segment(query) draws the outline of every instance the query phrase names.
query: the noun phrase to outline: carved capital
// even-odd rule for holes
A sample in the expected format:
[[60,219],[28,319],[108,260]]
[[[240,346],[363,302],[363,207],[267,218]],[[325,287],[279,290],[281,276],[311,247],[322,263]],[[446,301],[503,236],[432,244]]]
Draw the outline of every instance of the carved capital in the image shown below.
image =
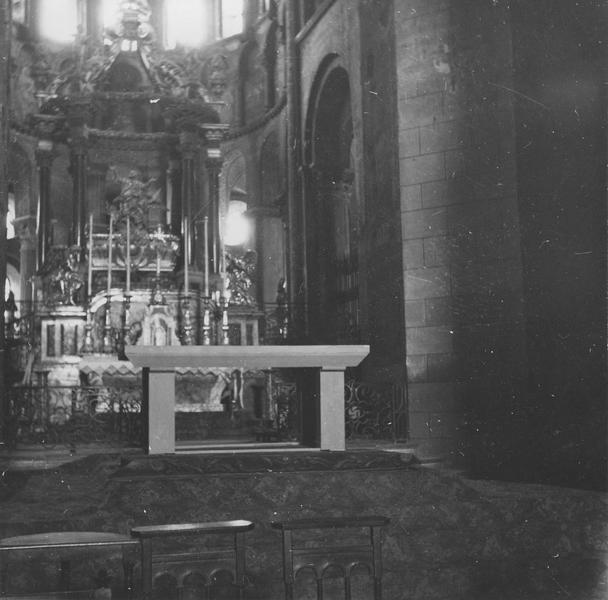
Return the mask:
[[203,138],[208,146],[211,147],[219,148],[220,143],[224,140],[226,132],[227,132],[230,125],[218,123],[216,124],[204,124],[200,125]]
[[50,168],[54,159],[56,155],[55,149],[53,144],[50,140],[42,139],[38,141],[38,146],[35,153],[37,165],[42,168]]
[[199,143],[197,135],[193,132],[189,131],[184,131],[179,134],[179,150],[183,158],[190,159],[194,158],[199,149]]
[[41,142],[46,142],[51,143],[56,140],[63,140],[65,136],[65,128],[66,120],[64,116],[60,114],[38,114],[33,117],[34,129],[35,133]]

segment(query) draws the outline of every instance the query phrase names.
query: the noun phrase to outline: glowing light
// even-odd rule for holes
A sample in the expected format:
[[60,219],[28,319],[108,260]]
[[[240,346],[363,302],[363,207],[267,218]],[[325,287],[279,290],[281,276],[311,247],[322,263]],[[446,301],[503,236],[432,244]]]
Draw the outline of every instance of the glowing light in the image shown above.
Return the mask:
[[13,193],[9,191],[8,198],[8,211],[6,221],[6,239],[13,239],[15,236],[14,221],[16,217],[15,206],[15,197]]
[[199,0],[168,0],[166,4],[166,44],[168,48],[173,48],[178,44],[185,46],[198,46],[204,41],[204,15],[203,3]]
[[229,246],[237,246],[245,244],[249,239],[251,231],[249,221],[244,214],[247,208],[247,203],[240,201],[230,201],[225,220],[224,233],[224,243]]
[[73,41],[77,32],[77,4],[76,0],[47,0],[40,4],[40,18],[41,36],[47,39],[59,42],[68,42]]
[[222,37],[228,37],[243,32],[243,0],[223,0],[221,5],[222,15]]
[[117,25],[120,8],[120,0],[104,0],[102,6],[101,18],[104,26],[105,27],[109,28]]

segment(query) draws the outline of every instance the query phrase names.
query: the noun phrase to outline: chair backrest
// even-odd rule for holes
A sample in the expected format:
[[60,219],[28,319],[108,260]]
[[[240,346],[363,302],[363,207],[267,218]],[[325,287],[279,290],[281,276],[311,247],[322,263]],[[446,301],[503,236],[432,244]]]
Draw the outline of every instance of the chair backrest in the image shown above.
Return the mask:
[[[381,548],[381,528],[389,523],[389,519],[382,516],[359,516],[355,517],[342,517],[292,520],[272,523],[272,527],[281,531],[283,540],[283,574],[286,600],[293,600],[295,580],[299,572],[305,569],[313,570],[315,576],[318,600],[323,599],[323,576],[331,568],[337,568],[343,575],[346,600],[351,600],[351,577],[354,568],[360,565],[367,567],[373,580],[374,600],[381,600],[382,561]],[[357,532],[349,531],[346,540],[341,540],[333,533],[330,543],[321,542],[314,545],[309,536],[298,534],[302,532],[311,532],[315,530],[335,530],[344,529],[359,530],[359,539],[353,542],[351,538]],[[365,539],[360,539],[361,528],[369,533]],[[295,535],[302,539],[296,540]]]
[[[234,598],[242,598],[243,590],[245,586],[245,553],[244,534],[255,526],[252,522],[244,520],[215,522],[170,524],[135,527],[130,533],[141,541],[142,553],[142,595],[144,600],[150,600],[156,597],[166,600],[172,597],[184,597],[186,591],[204,593],[206,597],[210,596],[213,590],[219,588],[230,589]],[[184,541],[185,537],[189,537],[198,536],[193,542]]]

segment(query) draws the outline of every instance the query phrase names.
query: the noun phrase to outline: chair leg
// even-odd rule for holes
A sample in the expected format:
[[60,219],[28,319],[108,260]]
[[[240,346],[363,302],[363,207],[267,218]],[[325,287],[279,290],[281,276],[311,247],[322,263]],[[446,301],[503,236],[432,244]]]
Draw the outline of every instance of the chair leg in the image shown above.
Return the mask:
[[294,584],[289,582],[285,582],[285,600],[293,600],[294,598]]
[[344,580],[345,590],[345,599],[347,600],[351,600],[352,596],[351,583],[350,577],[349,576],[345,576]]
[[374,578],[374,600],[381,600],[382,598],[382,583],[380,578]]

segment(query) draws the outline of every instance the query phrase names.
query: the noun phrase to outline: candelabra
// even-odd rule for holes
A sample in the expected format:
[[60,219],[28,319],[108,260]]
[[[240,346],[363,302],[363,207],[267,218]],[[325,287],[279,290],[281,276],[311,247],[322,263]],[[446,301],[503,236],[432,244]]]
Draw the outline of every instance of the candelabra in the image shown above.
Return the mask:
[[222,345],[229,345],[230,342],[229,337],[228,312],[228,310],[230,295],[229,291],[225,291],[223,299],[222,322]]
[[204,304],[203,321],[203,326],[202,328],[203,332],[202,337],[203,341],[203,345],[210,345],[210,327],[211,329],[210,321],[210,298],[206,296],[203,300]]
[[222,296],[217,290],[211,296],[203,297],[202,341],[203,345],[210,345],[212,340],[212,322],[214,323],[213,327],[215,343],[226,345],[230,345],[229,332],[228,307],[230,302],[231,294],[227,289]]
[[93,327],[92,322],[92,316],[91,305],[89,301],[86,314],[85,332],[83,345],[82,352],[85,354],[90,354],[94,352],[94,347],[93,342],[92,331]]
[[160,305],[165,304],[165,300],[161,286],[161,252],[164,252],[165,243],[161,226],[160,224],[152,236],[153,240],[153,246],[156,251],[156,275],[151,300],[151,304],[156,305]]
[[124,294],[124,298],[123,302],[124,306],[122,317],[122,335],[120,340],[119,355],[120,360],[126,360],[125,348],[127,344],[128,333],[129,331],[128,321],[130,306],[130,301],[131,297],[128,292]]
[[183,310],[182,341],[184,345],[193,345],[194,343],[192,320],[190,305],[190,294],[185,294],[183,302]]
[[154,286],[151,298],[150,304],[155,305],[163,305],[166,303],[165,300],[161,285],[161,279],[159,274],[155,278]]

